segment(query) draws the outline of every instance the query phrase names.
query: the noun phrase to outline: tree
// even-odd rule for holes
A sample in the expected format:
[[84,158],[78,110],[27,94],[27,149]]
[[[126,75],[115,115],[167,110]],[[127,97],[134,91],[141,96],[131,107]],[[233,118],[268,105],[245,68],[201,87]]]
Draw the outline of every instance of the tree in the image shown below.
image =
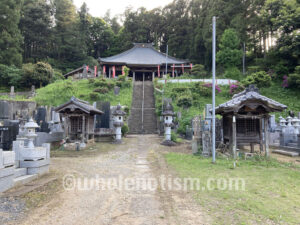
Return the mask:
[[114,39],[114,33],[104,20],[100,18],[97,18],[93,17],[91,23],[89,30],[89,41],[90,45],[89,50],[89,54],[91,55],[95,58],[109,56],[110,50],[112,46]]
[[23,40],[18,26],[20,18],[20,14],[21,0],[1,0],[0,3],[0,63],[9,65],[13,65],[20,66],[22,62],[22,56],[21,51],[22,53],[21,45]]
[[24,43],[23,47],[24,51],[24,57],[25,61],[30,58],[34,58],[34,61],[40,60],[50,56],[49,51],[51,44],[51,34],[52,20],[51,22],[52,11],[51,7],[47,2],[47,0],[25,0],[22,9],[22,16],[20,22],[20,27],[22,34],[24,38]]
[[23,71],[23,81],[25,86],[29,87],[32,85],[39,86],[41,87],[50,83],[52,79],[54,74],[54,70],[52,68],[50,64],[43,62],[39,62],[35,64],[27,63],[29,64],[24,64],[22,69]]
[[219,63],[224,66],[225,69],[236,67],[241,64],[242,58],[242,52],[240,49],[240,41],[234,29],[226,29],[223,34],[221,38],[221,41],[219,47],[220,49],[217,54],[216,58],[218,63]]
[[56,53],[55,57],[56,59],[71,62],[83,60],[86,56],[86,46],[80,37],[80,33],[78,23],[78,16],[76,12],[76,9],[71,0],[54,0],[55,12],[55,22],[56,24],[54,34],[55,32],[55,47],[54,52]]

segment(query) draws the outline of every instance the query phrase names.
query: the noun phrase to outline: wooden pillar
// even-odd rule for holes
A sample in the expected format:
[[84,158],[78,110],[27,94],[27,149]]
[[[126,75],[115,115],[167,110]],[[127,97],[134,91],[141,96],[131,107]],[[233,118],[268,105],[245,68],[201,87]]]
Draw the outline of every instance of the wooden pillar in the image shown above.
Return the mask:
[[154,83],[155,77],[155,72],[152,72],[152,80]]
[[232,151],[234,159],[236,159],[236,155],[237,157],[236,152],[237,147],[236,132],[236,117],[237,116],[233,115],[232,122]]
[[69,121],[69,117],[66,115],[65,114],[64,126],[65,136],[68,137],[69,135],[69,125],[70,125]]
[[90,120],[90,116],[88,116],[87,121],[87,138],[85,139],[89,140],[89,135],[90,131],[89,128],[90,128],[89,124]]
[[133,83],[135,80],[135,71],[133,71]]
[[254,153],[254,143],[250,143],[251,151],[249,152]]
[[82,142],[84,142],[85,136],[85,132],[86,134],[85,129],[85,115],[83,115],[82,118],[82,140],[83,138]]
[[269,157],[269,134],[268,127],[269,121],[267,117],[265,117],[264,120],[264,132],[265,136],[264,134],[265,138],[265,156],[268,157]]
[[260,135],[259,133],[260,137],[260,153],[264,152],[263,151],[263,129],[262,122],[263,122],[261,117],[259,124],[260,124]]
[[111,78],[111,67],[109,67],[109,78]]

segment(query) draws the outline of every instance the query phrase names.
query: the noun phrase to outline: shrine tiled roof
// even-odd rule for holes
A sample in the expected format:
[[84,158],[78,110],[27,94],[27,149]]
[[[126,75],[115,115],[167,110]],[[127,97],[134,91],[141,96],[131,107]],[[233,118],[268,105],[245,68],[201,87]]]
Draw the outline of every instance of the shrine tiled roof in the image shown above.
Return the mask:
[[70,101],[67,102],[56,108],[55,109],[56,112],[61,112],[67,108],[74,109],[75,107],[81,110],[86,113],[91,114],[103,114],[103,112],[97,109],[91,105],[87,102],[76,98],[75,97],[71,97]]
[[273,112],[280,111],[281,111],[287,108],[287,106],[267,97],[260,94],[259,95],[258,89],[253,85],[251,85],[243,91],[233,96],[232,99],[216,107],[216,113],[219,114],[225,111],[230,111],[238,108],[242,106],[245,102],[250,101],[257,101],[262,103],[268,106]]
[[160,52],[153,47],[152,44],[146,43],[135,43],[133,48],[130,49],[122,53],[118,54],[117,55],[105,58],[100,58],[98,59],[100,63],[105,64],[111,64],[132,65],[161,65],[166,63],[171,64],[184,64],[188,63],[188,61],[175,58],[170,56],[166,57],[166,54]]

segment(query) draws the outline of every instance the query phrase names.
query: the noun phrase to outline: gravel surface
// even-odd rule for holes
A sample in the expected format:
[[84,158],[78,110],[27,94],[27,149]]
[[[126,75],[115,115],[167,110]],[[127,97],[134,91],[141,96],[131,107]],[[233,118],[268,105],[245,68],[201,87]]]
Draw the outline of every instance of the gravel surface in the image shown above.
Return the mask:
[[[76,186],[77,188],[66,190],[56,194],[52,200],[33,210],[27,215],[25,219],[20,220],[15,224],[48,224],[62,224],[66,225],[71,224],[128,225],[151,225],[184,224],[196,225],[203,224],[209,224],[206,216],[200,206],[194,202],[189,193],[184,193],[168,191],[162,191],[159,186],[156,190],[133,189],[129,190],[114,188],[107,190],[103,190],[93,187],[87,190],[81,190]],[[162,156],[162,152],[168,151],[169,147],[161,146],[162,139],[156,135],[139,135],[127,137],[122,145],[114,145],[109,151],[101,153],[95,156],[73,158],[67,157],[52,159],[52,169],[63,172],[64,175],[68,174],[71,178],[104,178],[98,183],[101,185],[108,184],[108,178],[129,178],[134,179],[157,178],[163,174],[168,175],[169,169],[166,165]],[[183,147],[172,147],[171,149],[178,152]],[[68,182],[67,188],[71,186],[72,182]]]

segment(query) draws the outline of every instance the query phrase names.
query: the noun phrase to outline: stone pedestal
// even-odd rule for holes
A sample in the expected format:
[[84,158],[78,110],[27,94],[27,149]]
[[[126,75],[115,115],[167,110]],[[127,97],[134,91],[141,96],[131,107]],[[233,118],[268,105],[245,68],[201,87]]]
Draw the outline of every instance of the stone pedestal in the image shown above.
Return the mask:
[[0,149],[0,192],[6,191],[7,190],[13,187],[14,181],[13,183],[14,175],[14,166],[15,156],[14,152],[10,151],[5,152],[4,153],[2,149]]

